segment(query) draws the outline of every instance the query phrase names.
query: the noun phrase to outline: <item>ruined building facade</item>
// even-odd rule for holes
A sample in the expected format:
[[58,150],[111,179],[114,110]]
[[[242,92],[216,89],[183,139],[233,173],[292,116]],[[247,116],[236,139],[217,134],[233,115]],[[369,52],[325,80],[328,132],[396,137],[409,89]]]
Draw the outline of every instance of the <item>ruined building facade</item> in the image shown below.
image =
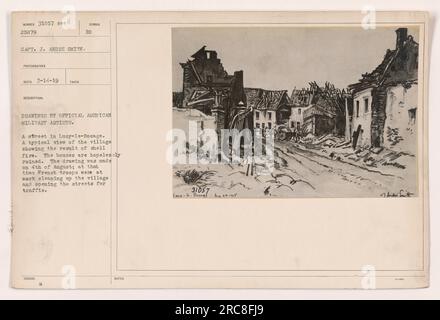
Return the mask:
[[396,145],[400,139],[404,139],[402,135],[411,134],[414,129],[417,106],[418,50],[418,44],[408,32],[408,28],[398,28],[396,32],[396,45],[395,49],[387,51],[381,64],[370,73],[363,74],[359,82],[349,86],[353,97],[353,107],[347,120],[347,139],[352,139],[355,146],[387,147]]
[[216,123],[218,129],[229,128],[237,117],[246,107],[246,96],[243,84],[243,71],[235,71],[233,75],[228,74],[217,55],[217,51],[209,50],[204,46],[193,54],[187,62],[180,64],[183,69],[183,87],[181,108],[196,109],[209,116],[214,116]]
[[277,126],[287,124],[291,110],[291,105],[287,90],[267,90],[259,88],[245,88],[245,91],[247,103],[247,108],[252,111],[252,113],[254,128],[259,129],[273,129]]
[[332,134],[340,136],[344,135],[345,127],[345,108],[346,104],[350,104],[350,99],[347,99],[346,91],[335,88],[331,83],[325,83],[324,87],[320,87],[317,83],[312,82],[309,88],[298,89],[294,89],[291,96],[292,105],[291,114],[289,121],[289,128],[303,135],[312,134],[318,136],[326,134]]

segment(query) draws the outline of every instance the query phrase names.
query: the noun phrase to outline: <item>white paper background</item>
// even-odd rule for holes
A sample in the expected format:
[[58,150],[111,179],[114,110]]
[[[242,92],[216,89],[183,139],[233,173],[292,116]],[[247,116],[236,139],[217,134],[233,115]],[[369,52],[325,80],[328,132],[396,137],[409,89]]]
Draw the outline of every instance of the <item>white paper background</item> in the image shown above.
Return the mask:
[[[105,1],[95,0],[72,0],[65,2],[54,0],[41,0],[37,2],[30,0],[23,0],[14,3],[5,1],[0,2],[1,19],[0,38],[2,42],[0,53],[0,122],[1,166],[0,219],[0,299],[91,299],[96,298],[121,299],[321,299],[330,298],[353,299],[360,298],[369,299],[434,298],[440,296],[440,221],[438,213],[440,208],[439,192],[440,186],[439,180],[440,176],[437,164],[440,162],[440,153],[435,139],[440,136],[440,126],[436,125],[440,119],[438,106],[440,96],[438,90],[434,90],[440,83],[440,74],[435,72],[439,66],[439,61],[435,58],[440,56],[440,41],[436,19],[440,12],[440,2],[436,0],[390,0],[386,2],[374,0],[367,1],[341,0],[328,1],[322,0],[295,1],[277,0],[266,1],[262,0],[241,0],[240,2],[232,0],[215,1],[209,0],[194,0],[185,2],[177,0],[126,0],[122,1],[110,0]],[[284,10],[361,10],[366,6],[372,6],[379,10],[421,10],[430,12],[432,19],[430,27],[431,47],[429,111],[430,123],[430,196],[431,226],[431,285],[429,289],[411,290],[385,290],[377,291],[289,290],[147,290],[37,291],[15,290],[9,288],[10,240],[9,230],[10,220],[10,72],[9,64],[10,58],[10,11],[42,10],[61,11],[64,5],[75,7],[77,11],[154,10],[267,10],[273,11]]]

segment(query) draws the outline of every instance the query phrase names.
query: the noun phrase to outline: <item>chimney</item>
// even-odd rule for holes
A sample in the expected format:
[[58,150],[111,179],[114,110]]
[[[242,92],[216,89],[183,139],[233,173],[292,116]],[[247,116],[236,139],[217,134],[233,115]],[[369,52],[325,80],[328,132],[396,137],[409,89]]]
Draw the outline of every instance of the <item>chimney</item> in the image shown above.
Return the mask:
[[243,76],[243,71],[241,70],[239,71],[235,71],[234,74],[234,78],[233,85],[236,90],[240,92],[242,91],[244,87]]
[[244,93],[244,89],[243,72],[242,70],[238,71],[234,71],[234,79],[232,85],[232,93],[231,91],[233,102],[237,104],[240,100],[244,102],[246,102],[246,97]]
[[396,49],[398,49],[402,48],[404,44],[407,39],[408,29],[406,28],[400,28],[396,30],[397,37],[396,40]]

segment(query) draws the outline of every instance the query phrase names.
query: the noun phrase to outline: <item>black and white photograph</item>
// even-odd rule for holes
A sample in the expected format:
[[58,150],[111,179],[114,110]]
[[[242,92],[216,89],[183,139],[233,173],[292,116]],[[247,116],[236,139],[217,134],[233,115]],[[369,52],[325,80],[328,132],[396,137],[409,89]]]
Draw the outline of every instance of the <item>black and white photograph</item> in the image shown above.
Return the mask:
[[440,2],[434,0],[386,2],[377,0],[293,1],[224,0],[160,1],[74,0],[70,2],[21,0],[0,3],[3,49],[0,61],[2,91],[0,124],[2,155],[0,258],[0,300],[151,300],[145,315],[159,314],[159,319],[292,318],[297,312],[290,300],[381,300],[436,299],[440,296],[439,163],[439,76],[438,70]]

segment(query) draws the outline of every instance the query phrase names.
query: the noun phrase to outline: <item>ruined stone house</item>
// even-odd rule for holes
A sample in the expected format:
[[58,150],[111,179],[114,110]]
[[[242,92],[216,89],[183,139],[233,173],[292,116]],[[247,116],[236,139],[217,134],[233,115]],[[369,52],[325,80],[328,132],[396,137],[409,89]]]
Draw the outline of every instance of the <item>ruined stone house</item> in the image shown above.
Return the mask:
[[286,90],[267,90],[259,88],[245,88],[245,91],[247,103],[247,108],[252,111],[252,113],[254,128],[269,129],[273,129],[280,125],[287,125],[290,116],[291,108],[291,104],[290,99]]
[[182,108],[196,109],[209,116],[213,115],[218,129],[229,128],[233,120],[239,112],[242,112],[246,105],[246,97],[243,84],[243,71],[235,71],[232,76],[225,70],[221,61],[218,57],[217,52],[212,50],[206,50],[206,46],[204,46],[193,54],[187,62],[180,64],[183,70],[183,77]]
[[326,106],[325,101],[321,101],[324,103],[317,103],[312,105],[304,111],[303,115],[304,119],[303,130],[305,134],[310,133],[316,136],[320,136],[326,134],[334,133],[335,127],[335,121],[336,115],[335,111],[331,108]]
[[414,40],[413,36],[408,35],[408,28],[398,28],[396,32],[396,47],[387,51],[381,64],[371,72],[363,74],[361,79],[356,83],[349,86],[353,97],[353,105],[347,118],[346,131],[347,139],[353,140],[353,147],[360,146],[384,147],[394,146],[406,136],[410,139],[415,139],[414,129],[417,105],[418,51],[418,44]]
[[291,111],[291,115],[289,119],[289,128],[293,131],[301,132],[304,122],[304,111],[308,109],[312,105],[312,101],[314,97],[314,93],[309,89],[304,88],[302,89],[295,89],[292,91],[291,98],[292,106]]
[[330,101],[325,88],[320,88],[314,84],[309,87],[311,88],[297,89],[293,90],[291,98],[292,103],[291,114],[289,121],[289,128],[293,131],[299,132],[304,135],[310,133],[317,136],[331,133],[335,133],[336,121],[336,108]]

